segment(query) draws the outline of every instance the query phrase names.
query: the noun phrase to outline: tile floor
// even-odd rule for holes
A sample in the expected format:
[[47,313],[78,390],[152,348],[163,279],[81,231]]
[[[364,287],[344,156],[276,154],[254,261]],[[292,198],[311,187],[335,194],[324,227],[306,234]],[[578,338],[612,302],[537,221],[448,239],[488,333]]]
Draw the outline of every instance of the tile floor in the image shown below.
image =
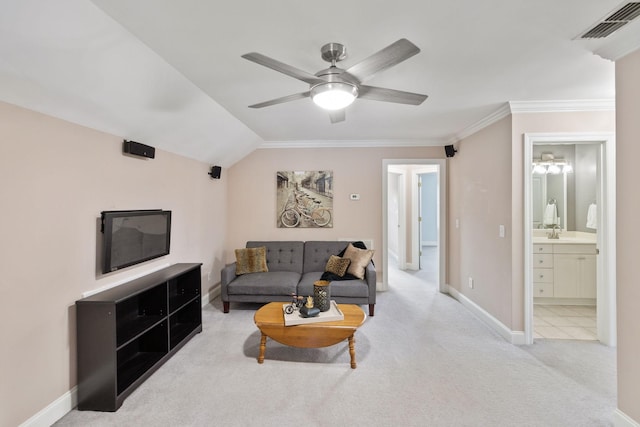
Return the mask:
[[547,305],[534,304],[534,338],[586,340],[597,340],[596,311],[596,306]]

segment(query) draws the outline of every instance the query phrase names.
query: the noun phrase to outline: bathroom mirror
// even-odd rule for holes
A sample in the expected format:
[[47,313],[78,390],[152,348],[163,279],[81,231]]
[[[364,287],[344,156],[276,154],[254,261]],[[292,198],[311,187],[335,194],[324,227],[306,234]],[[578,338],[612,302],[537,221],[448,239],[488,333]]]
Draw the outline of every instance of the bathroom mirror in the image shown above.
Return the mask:
[[533,228],[553,228],[553,225],[557,225],[563,230],[567,230],[567,173],[562,173],[558,174],[534,173],[532,179],[532,195],[533,199],[532,208]]
[[596,203],[597,197],[596,191],[598,179],[599,149],[597,145],[557,143],[558,144],[533,144],[533,160],[541,160],[550,154],[555,161],[563,160],[568,164],[572,165],[573,172],[566,172],[550,173],[547,167],[546,173],[538,173],[532,168],[532,225],[533,229],[544,228],[552,228],[553,224],[545,224],[545,212],[550,201],[556,201],[557,216],[560,228],[564,231],[579,231],[595,233],[595,229],[587,227],[587,215],[589,206]]

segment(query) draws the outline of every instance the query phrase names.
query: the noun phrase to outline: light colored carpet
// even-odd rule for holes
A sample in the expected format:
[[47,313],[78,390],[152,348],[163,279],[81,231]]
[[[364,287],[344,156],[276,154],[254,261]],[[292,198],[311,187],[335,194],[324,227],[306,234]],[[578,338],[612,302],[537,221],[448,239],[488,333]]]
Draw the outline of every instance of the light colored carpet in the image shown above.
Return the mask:
[[252,320],[257,304],[232,304],[230,314],[223,314],[219,299],[203,310],[203,332],[198,335],[135,391],[115,414],[72,410],[56,426],[343,426],[610,426],[616,405],[615,350],[593,341],[537,341],[533,346],[521,347],[511,345],[490,330],[451,297],[437,292],[435,284],[399,271],[390,273],[391,291],[379,293],[375,317],[369,318],[356,334],[357,370],[350,369],[347,343],[323,349],[304,349],[288,348],[268,339],[265,364],[257,364],[260,336]]

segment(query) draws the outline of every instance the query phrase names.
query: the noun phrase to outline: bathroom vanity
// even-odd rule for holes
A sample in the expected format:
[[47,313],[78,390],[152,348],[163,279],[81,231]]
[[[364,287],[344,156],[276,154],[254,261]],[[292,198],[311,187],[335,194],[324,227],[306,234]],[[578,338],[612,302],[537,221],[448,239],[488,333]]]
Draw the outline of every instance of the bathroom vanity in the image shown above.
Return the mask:
[[597,259],[596,235],[592,233],[576,232],[562,232],[559,239],[550,239],[545,235],[533,235],[533,282],[534,302],[554,302],[570,304],[585,304],[594,305],[596,300],[597,279],[596,270]]

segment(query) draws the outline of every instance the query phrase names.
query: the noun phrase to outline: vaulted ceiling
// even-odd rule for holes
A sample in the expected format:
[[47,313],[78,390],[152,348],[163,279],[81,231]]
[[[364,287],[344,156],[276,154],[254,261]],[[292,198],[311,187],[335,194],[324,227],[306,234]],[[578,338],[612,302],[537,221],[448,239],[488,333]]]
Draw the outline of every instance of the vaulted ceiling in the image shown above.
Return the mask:
[[[261,145],[304,144],[445,145],[510,101],[612,100],[615,96],[614,63],[606,58],[608,50],[617,49],[639,34],[637,19],[605,39],[580,40],[579,36],[624,3],[617,0],[457,0],[363,0],[308,2],[289,0],[254,1],[170,0],[21,0],[0,6],[0,100],[210,163],[229,166]],[[313,74],[329,65],[320,58],[320,47],[333,41],[347,46],[348,57],[339,64],[345,69],[403,37],[420,47],[422,52],[368,80],[367,84],[430,95],[422,105],[414,106],[360,99],[346,109],[346,121],[332,124],[327,115],[307,98],[260,109],[248,109],[248,105],[308,90],[308,84],[241,58],[244,53],[258,52]]]

